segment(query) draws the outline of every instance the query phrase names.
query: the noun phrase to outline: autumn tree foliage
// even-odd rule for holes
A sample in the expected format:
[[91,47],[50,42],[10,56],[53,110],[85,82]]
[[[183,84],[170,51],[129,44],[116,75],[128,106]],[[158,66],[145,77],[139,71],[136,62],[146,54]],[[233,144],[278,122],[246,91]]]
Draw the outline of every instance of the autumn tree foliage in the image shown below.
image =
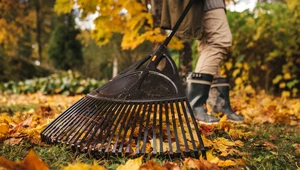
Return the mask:
[[228,11],[228,18],[233,35],[233,45],[229,55],[225,58],[224,65],[224,70],[231,78],[237,89],[238,88],[249,88],[248,84],[257,89],[264,89],[272,93],[295,97],[299,95],[300,81],[300,62],[299,57],[300,53],[300,40],[299,36],[300,31],[299,24],[300,24],[299,15],[300,5],[295,1],[291,0],[287,0],[286,4],[282,3],[274,3],[272,4],[264,3],[256,7],[255,12],[245,11],[241,13]]

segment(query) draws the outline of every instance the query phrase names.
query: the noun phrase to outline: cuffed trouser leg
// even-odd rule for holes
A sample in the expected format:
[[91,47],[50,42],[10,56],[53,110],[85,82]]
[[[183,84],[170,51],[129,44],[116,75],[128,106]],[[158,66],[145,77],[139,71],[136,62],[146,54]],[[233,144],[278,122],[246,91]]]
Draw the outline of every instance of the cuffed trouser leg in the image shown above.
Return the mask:
[[204,40],[199,43],[200,55],[194,72],[209,74],[213,75],[216,77],[220,77],[220,70],[219,65],[224,55],[226,55],[229,47],[232,45],[232,35],[228,23],[226,16],[225,10],[222,8],[216,9],[205,12],[204,17]]

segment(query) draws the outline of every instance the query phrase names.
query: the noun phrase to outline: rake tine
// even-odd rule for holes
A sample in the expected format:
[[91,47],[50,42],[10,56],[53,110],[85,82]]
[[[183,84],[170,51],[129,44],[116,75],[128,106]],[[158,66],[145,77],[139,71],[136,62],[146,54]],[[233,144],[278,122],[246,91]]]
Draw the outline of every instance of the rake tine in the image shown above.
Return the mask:
[[152,138],[153,142],[152,141],[153,144],[153,154],[156,155],[157,154],[156,145],[156,120],[157,108],[158,104],[156,103],[154,103],[154,111],[153,115],[154,113],[153,118],[153,140]]
[[[135,112],[136,115],[133,120],[134,122],[132,125],[131,132],[129,136],[129,141],[131,141],[133,136],[135,127],[136,127],[136,123],[139,117],[139,114],[136,114],[136,113],[139,113],[141,111],[142,105],[138,103],[135,103],[136,107],[134,110],[134,114]],[[128,143],[130,144],[128,144],[126,149],[126,153],[129,153],[130,151],[131,142]]]
[[[90,130],[91,132],[95,124],[99,124],[99,122],[104,114],[99,114],[101,113],[105,110],[107,110],[111,106],[113,105],[109,105],[109,102],[105,101],[101,101],[102,104],[97,108],[99,109],[95,109],[95,111],[91,114],[95,116],[93,118],[87,126],[85,126],[85,130],[84,128],[79,135],[78,134],[75,140],[74,138],[73,144],[77,144],[79,139],[83,134],[86,130],[87,133],[86,134],[89,134]],[[89,139],[85,139],[85,141],[87,140]],[[95,130],[94,132],[96,132]],[[87,135],[83,135],[85,136]],[[71,138],[70,140],[72,140]]]
[[47,135],[49,135],[53,132],[58,129],[57,125],[59,125],[65,117],[68,117],[70,113],[72,113],[73,110],[80,107],[82,104],[83,103],[84,103],[86,98],[84,98],[86,97],[82,98],[61,114],[49,125],[45,128],[46,129],[42,131],[43,136],[47,136],[49,137],[45,139],[46,142],[51,143],[52,143],[51,138],[52,137]]
[[[100,110],[100,113],[96,112],[96,116],[97,116],[95,120],[92,125],[91,125],[87,131],[87,132],[91,132],[94,129],[99,129],[100,125],[101,127],[101,123],[103,120],[103,116],[101,115],[107,115],[104,113],[106,113],[112,109],[114,108],[114,102],[112,105],[111,102],[105,101],[106,102],[103,106],[103,108],[104,109]],[[88,147],[89,147],[92,140],[95,136],[97,132],[97,130],[94,130],[90,136],[91,137],[84,140],[85,142],[86,140],[86,147],[84,149],[85,152]],[[77,140],[78,140],[78,136],[74,143],[78,143]],[[78,144],[77,145],[81,146],[81,142]],[[94,128],[96,124],[97,124],[96,128]],[[100,114],[101,113],[103,114]]]
[[[61,131],[56,138],[57,142],[63,141],[63,138],[64,140],[66,136],[73,128],[73,130],[77,127],[84,121],[84,116],[83,118],[79,118],[86,114],[87,112],[88,117],[93,110],[93,105],[97,103],[97,100],[94,99],[92,103],[84,110],[76,113],[75,111],[76,117],[76,119],[71,119],[74,121],[71,121],[73,126],[65,126],[65,128],[61,130]],[[73,116],[69,117],[66,119],[72,118],[72,117]]]
[[[94,100],[88,100],[87,98],[88,103],[84,103],[81,106],[81,103],[78,107],[80,109],[77,109],[77,107],[74,107],[74,109],[73,109],[68,112],[63,112],[65,113],[65,117],[63,117],[63,120],[57,122],[57,128],[59,129],[52,129],[53,130],[52,134],[53,133],[50,137],[50,138],[52,137],[56,137],[55,139],[52,139],[56,142],[59,142],[57,141],[57,136],[58,138],[62,132],[63,133],[65,130],[66,129],[70,127],[73,122],[77,120],[77,117],[73,116],[70,115],[77,115],[79,111],[80,113],[81,111],[87,109],[85,108],[90,106],[89,105],[94,103],[96,101]],[[63,126],[65,127],[61,127],[61,126],[64,122],[62,121],[69,118],[73,118],[74,119],[69,119],[72,121],[67,121],[68,123]],[[84,104],[85,104],[86,107],[80,107]],[[57,131],[55,132],[54,130],[55,130]]]
[[[125,141],[125,139],[127,135],[128,129],[129,129],[131,125],[130,123],[126,123],[125,127],[124,128],[124,135],[123,135],[121,143],[120,143],[118,152],[121,153],[122,153],[123,146]],[[133,121],[131,120],[134,119],[135,121],[137,116],[133,116],[135,115],[136,104],[133,104],[133,108],[130,109],[130,111],[129,115],[130,115],[128,119],[129,120]],[[133,124],[134,126],[136,125],[134,124]],[[130,141],[129,142],[130,144]]]
[[144,136],[143,144],[142,149],[142,154],[144,154],[147,152],[145,151],[146,147],[147,139],[148,135],[148,131],[150,119],[150,117],[152,110],[152,103],[150,103],[148,109],[147,114],[148,112],[147,116],[145,129]]
[[[124,112],[126,112],[128,105],[126,104],[124,104],[122,110],[121,110],[119,115],[121,116],[118,116],[118,120],[116,121],[117,123],[118,124],[114,125],[114,127],[112,131],[112,135],[110,135],[110,138],[108,140],[108,144],[104,152],[107,153],[108,153],[110,146],[111,143],[114,136],[113,133],[114,135],[116,131],[118,126],[121,124],[117,122],[121,122],[124,118],[125,116]],[[101,145],[98,151],[101,152],[102,148],[103,145]],[[120,129],[119,127],[119,131],[120,133]]]
[[[47,131],[51,129],[54,125],[55,123],[56,125],[56,121],[53,121],[41,132],[42,140],[46,140],[45,137],[46,136],[45,133],[47,134]],[[80,100],[73,104],[73,106],[76,106],[83,101],[84,98],[81,98]],[[56,120],[60,120],[64,115],[65,114],[60,114],[56,119]],[[72,109],[70,106],[66,111],[68,111]]]
[[[98,137],[95,142],[93,148],[95,148],[95,147],[101,138],[101,143],[99,149],[100,150],[102,150],[102,148],[108,136],[109,135],[113,136],[114,132],[112,133],[110,133],[110,130],[113,125],[114,125],[115,128],[117,127],[115,124],[117,124],[120,120],[122,117],[122,115],[120,114],[118,114],[120,109],[120,112],[122,112],[122,111],[125,107],[125,105],[119,104],[118,105],[116,111],[111,111],[113,112],[109,115],[113,115],[112,120],[111,122],[107,121],[106,122],[106,125],[104,125],[104,128],[108,128],[106,129],[108,130],[104,129],[103,131],[105,132],[105,130],[107,131],[106,132],[105,136],[103,138],[103,134],[102,136],[98,136]],[[109,123],[111,124],[107,125]],[[100,132],[99,135],[101,134]],[[117,119],[118,117],[118,121]]]
[[[201,137],[201,133],[197,125],[197,123],[194,116],[191,116],[193,123],[196,127],[195,128],[197,134],[198,140],[200,143],[202,157],[205,159],[207,158],[206,154],[206,150],[204,144],[204,143]],[[188,108],[190,113],[193,113],[192,110],[191,106],[188,104],[186,104]]]
[[[97,103],[95,103],[92,107],[92,111],[91,109],[86,116],[81,117],[81,119],[79,119],[79,122],[75,122],[76,125],[75,125],[73,129],[71,128],[68,130],[66,132],[63,136],[65,136],[65,140],[68,140],[67,142],[65,143],[70,143],[70,141],[76,137],[77,136],[77,137],[73,143],[77,143],[76,142],[85,131],[89,124],[94,121],[94,117],[97,115],[95,113],[102,108],[102,106],[106,103],[102,101],[100,101]],[[94,109],[94,107],[93,106],[97,106],[99,104],[99,107],[95,107],[98,109]],[[71,136],[69,135],[72,135],[72,136],[69,140],[67,139]],[[71,134],[79,134],[77,135],[73,135]],[[81,132],[81,133],[78,132],[82,131]],[[89,121],[90,123],[88,123]],[[83,128],[85,129],[82,129]]]
[[166,115],[166,119],[165,122],[166,120],[167,132],[168,136],[169,150],[169,154],[173,154],[172,144],[171,137],[170,127],[169,116],[169,102],[165,102],[167,103],[164,103]]
[[116,152],[116,150],[119,138],[120,138],[120,135],[124,128],[124,125],[128,117],[129,111],[128,113],[128,108],[129,108],[133,105],[131,104],[126,103],[127,107],[125,111],[125,113],[123,119],[121,120],[122,122],[119,129],[119,132],[116,138],[115,143],[113,147],[112,152],[114,155]]
[[130,151],[131,147],[130,149],[132,139],[134,132],[137,122],[138,118],[139,118],[139,114],[138,114],[135,113],[139,113],[141,109],[142,105],[141,107],[140,104],[136,103],[136,106],[134,114],[135,114],[136,114],[136,115],[133,119],[132,121],[133,121],[132,125],[131,126],[131,131],[129,135],[129,140],[128,140],[129,142],[126,148],[125,154],[126,153],[128,156],[129,154],[131,150]]
[[182,108],[184,115],[185,119],[187,123],[188,130],[191,138],[191,144],[192,142],[194,152],[198,150],[197,149],[194,138],[191,127],[189,122],[187,113],[185,109],[184,110],[185,106],[185,104],[182,100],[181,103],[181,105],[183,109]]
[[174,102],[173,104],[173,101],[170,105],[171,107],[172,119],[173,123],[173,127],[175,136],[176,144],[176,149],[177,147],[176,153],[180,154],[180,145],[178,137],[177,129],[178,127],[176,125],[175,117],[174,104],[178,102]]
[[[85,137],[82,137],[84,140],[80,140],[78,144],[78,141],[81,136],[86,130],[89,127],[89,128],[85,134],[84,136],[85,136],[90,133],[93,129],[95,124],[96,124],[97,122],[98,126],[102,125],[102,124],[105,120],[108,115],[109,114],[105,114],[106,112],[110,112],[111,110],[115,108],[115,103],[106,102],[104,106],[104,109],[101,108],[98,109],[93,113],[97,113],[94,115],[96,116],[94,121],[91,121],[92,126],[86,126],[87,127],[83,130],[82,130],[81,134],[77,136],[77,138],[74,142],[74,144],[77,144],[77,148],[79,148],[81,147],[83,142],[88,140],[89,139],[92,139],[94,135],[90,135],[90,137],[88,138],[88,135],[86,139],[83,138]],[[86,143],[86,144],[83,150],[86,152],[88,149],[89,143]],[[94,130],[93,134],[97,133],[97,130]],[[102,112],[99,113],[100,110],[102,109]],[[100,114],[101,113],[103,114]]]
[[[105,115],[109,115],[109,117],[102,119],[102,120],[97,126],[95,129],[100,129],[100,131],[97,136],[92,147],[92,151],[94,151],[94,150],[99,143],[99,140],[102,139],[102,141],[101,145],[98,147],[102,147],[102,146],[104,143],[104,141],[109,134],[109,130],[113,124],[115,120],[118,116],[120,114],[114,114],[117,113],[121,108],[121,111],[123,107],[120,106],[123,106],[118,103],[114,103],[114,108],[111,110],[106,110],[108,111],[102,114],[108,113],[110,113]],[[97,131],[94,131],[93,135],[91,137],[86,146],[86,149],[88,149],[90,145],[90,143]],[[106,135],[103,139],[103,135],[100,135],[104,133],[106,132]],[[102,126],[101,130],[100,127],[100,126]],[[108,125],[106,124],[111,123]],[[97,118],[100,119],[100,118],[101,117]],[[101,123],[104,122],[104,124]],[[91,126],[94,127],[94,126],[95,125]],[[112,122],[111,120],[112,118]]]
[[162,126],[163,128],[162,119],[162,114],[163,116],[162,109],[162,105],[160,102],[159,107],[160,107],[159,114],[159,122],[160,126],[159,124],[159,130],[160,144],[160,154],[164,153],[163,152],[163,135]]
[[138,136],[136,146],[136,152],[135,152],[138,156],[140,153],[140,143],[141,135],[143,128],[144,119],[146,110],[147,110],[147,107],[149,107],[148,104],[145,103],[144,106],[142,114],[140,121],[140,124]]
[[178,117],[180,123],[180,127],[182,134],[185,147],[185,152],[190,153],[190,150],[187,142],[186,133],[185,131],[183,122],[181,113],[179,105],[180,101],[178,102],[176,102],[176,106]]

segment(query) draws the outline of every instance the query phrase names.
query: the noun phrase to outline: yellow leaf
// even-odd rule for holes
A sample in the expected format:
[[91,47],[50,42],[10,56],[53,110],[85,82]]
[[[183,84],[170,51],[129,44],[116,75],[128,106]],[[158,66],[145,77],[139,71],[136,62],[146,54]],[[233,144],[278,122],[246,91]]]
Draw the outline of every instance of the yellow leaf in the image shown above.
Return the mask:
[[284,76],[285,81],[286,80],[291,79],[291,77],[290,73],[285,73]]
[[214,156],[212,152],[213,152],[213,149],[210,150],[206,152],[207,158],[208,161],[212,163],[218,163],[220,160],[218,157]]
[[72,8],[73,10],[74,2],[71,0],[57,0],[55,4],[54,9],[58,14],[63,14],[71,12]]
[[0,123],[0,134],[6,135],[9,131],[9,125],[5,123]]
[[143,156],[140,157],[135,159],[130,159],[124,164],[126,165],[121,165],[117,167],[117,170],[130,170],[128,169],[133,170],[139,170],[139,168],[142,164]]
[[281,94],[281,95],[283,98],[290,97],[290,92],[288,91],[283,91]]
[[105,170],[107,169],[103,167],[98,165],[96,161],[94,161],[93,165],[83,164],[85,163],[78,162],[75,164],[70,164],[69,162],[68,166],[62,168],[62,170]]
[[285,88],[286,87],[286,83],[285,82],[281,82],[283,83],[280,83],[279,87],[281,88]]
[[14,162],[2,157],[0,157],[0,167],[3,167],[7,169],[24,170],[49,170],[49,168],[41,159],[37,157],[33,150],[30,150],[29,154],[27,155],[23,161],[19,162]]
[[226,160],[224,161],[220,161],[218,164],[218,166],[222,167],[235,166],[236,164],[234,161],[230,160]]
[[225,65],[228,71],[229,70],[232,68],[232,62],[226,62]]

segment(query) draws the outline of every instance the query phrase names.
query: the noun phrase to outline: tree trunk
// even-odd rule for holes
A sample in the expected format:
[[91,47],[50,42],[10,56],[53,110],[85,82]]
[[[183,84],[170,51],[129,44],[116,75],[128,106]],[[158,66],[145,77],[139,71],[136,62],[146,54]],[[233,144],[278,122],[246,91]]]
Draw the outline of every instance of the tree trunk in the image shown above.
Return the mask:
[[42,50],[41,35],[41,23],[40,8],[40,0],[35,0],[35,4],[36,20],[36,39],[38,46],[37,44],[38,48],[38,55],[40,63],[42,63]]
[[113,72],[112,77],[113,77],[117,76],[118,72],[118,62],[117,58],[114,58],[113,63]]

